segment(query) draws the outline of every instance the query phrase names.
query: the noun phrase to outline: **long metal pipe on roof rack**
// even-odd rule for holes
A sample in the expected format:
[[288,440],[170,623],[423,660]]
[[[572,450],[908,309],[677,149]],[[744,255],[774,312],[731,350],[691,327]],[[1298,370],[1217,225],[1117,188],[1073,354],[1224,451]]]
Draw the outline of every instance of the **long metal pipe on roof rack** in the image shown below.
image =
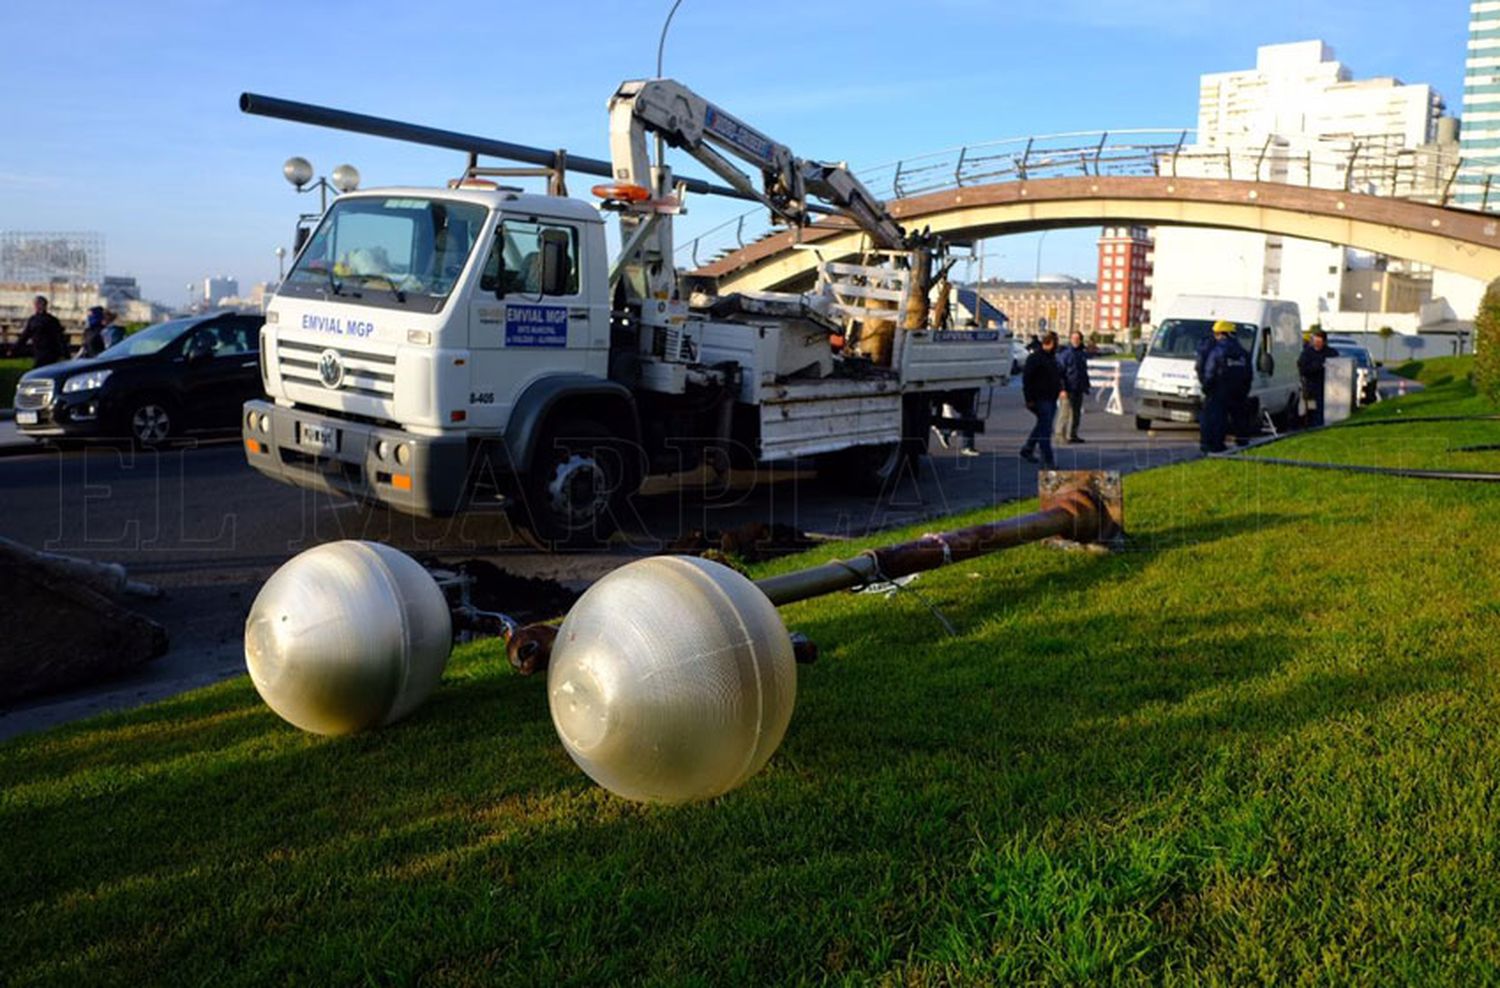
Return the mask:
[[[305,103],[245,92],[238,98],[241,112],[341,130],[515,161],[540,167],[554,167],[559,159],[556,151],[471,135]],[[729,187],[693,178],[677,177],[689,192],[728,197],[748,201],[758,201],[754,195]],[[613,166],[609,161],[567,154],[564,165],[568,171],[608,178],[614,178]]]

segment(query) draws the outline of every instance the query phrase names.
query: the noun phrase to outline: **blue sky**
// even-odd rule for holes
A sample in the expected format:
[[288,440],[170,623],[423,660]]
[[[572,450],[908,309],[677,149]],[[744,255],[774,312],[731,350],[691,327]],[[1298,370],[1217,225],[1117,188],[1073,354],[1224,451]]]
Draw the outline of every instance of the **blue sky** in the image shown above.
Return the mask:
[[[606,101],[620,80],[654,75],[657,36],[671,0],[428,3],[112,2],[10,0],[0,8],[0,35],[9,41],[0,69],[7,137],[0,145],[0,230],[97,230],[107,235],[109,272],[138,276],[149,295],[174,304],[185,299],[185,283],[211,273],[236,274],[243,285],[276,276],[275,246],[289,243],[295,216],[314,201],[295,195],[279,174],[285,157],[301,153],[324,173],[346,160],[360,168],[366,185],[438,184],[462,170],[460,155],[239,114],[236,97],[246,90],[607,158]],[[1026,134],[1114,128],[1194,126],[1199,74],[1251,67],[1257,45],[1321,37],[1359,77],[1385,75],[1434,84],[1458,112],[1468,9],[1466,0],[1260,0],[1257,4],[1216,0],[1060,0],[1031,4],[954,0],[861,3],[683,0],[667,41],[665,71],[806,157],[847,160],[857,168],[961,144]],[[1044,269],[1090,277],[1095,270],[1092,233],[1059,231],[1044,242]],[[989,270],[1014,279],[1032,276],[1038,244],[1032,236],[990,241]],[[738,210],[737,206],[697,200],[679,224],[679,242]],[[673,162],[682,175],[705,171],[680,154]],[[573,178],[574,193],[587,192],[588,178]]]

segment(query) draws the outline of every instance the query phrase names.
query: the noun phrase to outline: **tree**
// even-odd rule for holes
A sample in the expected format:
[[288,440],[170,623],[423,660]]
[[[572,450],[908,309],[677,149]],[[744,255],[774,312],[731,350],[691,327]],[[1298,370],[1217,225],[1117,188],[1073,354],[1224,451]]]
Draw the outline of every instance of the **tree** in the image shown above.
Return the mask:
[[1474,379],[1477,390],[1491,401],[1500,403],[1500,277],[1490,283],[1481,302],[1475,320],[1474,344],[1476,356]]
[[1389,346],[1389,340],[1395,333],[1394,329],[1388,325],[1384,325],[1379,328],[1377,335],[1382,339],[1383,345],[1383,350],[1382,363],[1389,362],[1389,356],[1388,352]]

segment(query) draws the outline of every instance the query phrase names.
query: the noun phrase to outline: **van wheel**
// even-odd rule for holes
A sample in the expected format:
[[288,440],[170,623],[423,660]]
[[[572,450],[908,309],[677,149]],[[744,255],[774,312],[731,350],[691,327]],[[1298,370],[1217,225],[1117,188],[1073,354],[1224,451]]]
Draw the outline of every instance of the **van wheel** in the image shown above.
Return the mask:
[[1150,431],[1152,424],[1152,420],[1148,418],[1137,415],[1135,418],[1135,426],[1138,431]]
[[1273,416],[1273,421],[1279,431],[1289,431],[1295,423],[1298,404],[1301,396],[1296,392],[1292,392],[1285,408]]
[[619,528],[619,514],[629,493],[628,445],[602,424],[590,419],[567,417],[549,426],[540,437],[523,487],[530,527],[537,538],[554,548],[577,549],[602,545]]

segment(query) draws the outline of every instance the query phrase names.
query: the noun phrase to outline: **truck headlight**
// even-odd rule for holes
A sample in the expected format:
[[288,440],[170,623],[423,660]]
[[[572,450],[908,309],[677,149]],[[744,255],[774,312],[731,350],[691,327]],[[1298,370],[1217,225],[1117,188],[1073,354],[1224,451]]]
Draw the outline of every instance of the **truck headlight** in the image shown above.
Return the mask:
[[410,447],[405,443],[400,443],[396,446],[395,453],[395,458],[398,464],[402,465],[406,465],[410,462],[411,452]]
[[102,386],[112,373],[111,369],[99,369],[71,377],[64,383],[62,390],[66,394],[84,391],[96,390]]

